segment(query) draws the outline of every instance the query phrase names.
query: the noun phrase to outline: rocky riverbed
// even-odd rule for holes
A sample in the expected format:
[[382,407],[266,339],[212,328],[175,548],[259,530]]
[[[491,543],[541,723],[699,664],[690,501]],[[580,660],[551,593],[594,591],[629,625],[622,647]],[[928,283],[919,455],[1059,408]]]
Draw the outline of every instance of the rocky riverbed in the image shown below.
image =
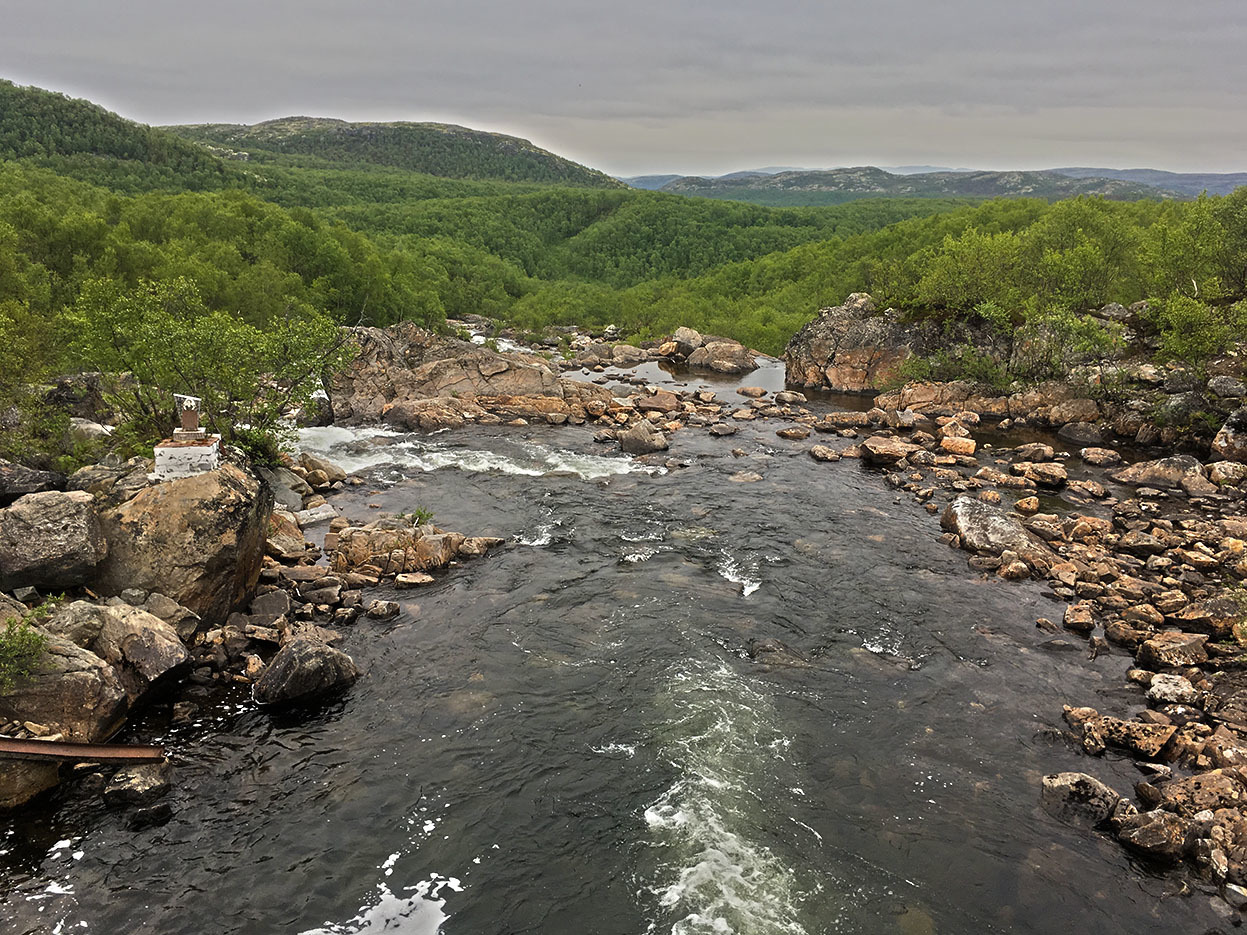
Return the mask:
[[[93,772],[11,827],[29,838],[39,826],[92,856],[61,866],[61,847],[15,846],[9,916],[26,932],[44,915],[107,929],[138,910],[124,901],[106,907],[89,889],[132,874],[160,894],[162,931],[192,931],[176,915],[200,904],[136,852],[122,864],[100,849],[101,836],[155,834],[173,854],[181,841],[237,855],[240,840],[257,842],[256,861],[285,860],[318,839],[309,811],[350,839],[367,830],[388,855],[359,839],[341,884],[284,912],[262,903],[271,888],[248,858],[189,870],[192,887],[224,875],[240,884],[222,931],[369,931],[400,922],[417,931],[471,931],[489,915],[560,932],[609,903],[607,930],[709,931],[720,922],[737,931],[1055,931],[1095,914],[1098,931],[1200,931],[1236,921],[1241,873],[1236,675],[1246,521],[1232,419],[1212,460],[1066,441],[982,415],[959,390],[908,388],[899,395],[852,399],[784,389],[780,364],[753,356],[746,377],[695,365],[696,333],[634,355],[583,351],[568,361],[469,347],[446,354],[412,331],[363,335],[365,354],[329,394],[339,425],[304,432],[304,457],[264,479],[276,503],[244,603],[200,587],[213,620],[167,642],[170,677],[189,672],[196,691],[138,708],[129,736],[170,744],[175,768],[146,782],[174,786],[163,811],[141,790],[112,818],[76,796]],[[91,620],[200,613],[156,589],[131,586],[110,604],[70,605]],[[108,518],[148,491],[135,464],[100,473],[95,510]],[[70,643],[107,661],[106,627],[59,622]],[[320,713],[266,714],[263,705],[329,696]],[[441,803],[463,846],[436,843]],[[519,894],[539,865],[550,890],[537,900]],[[309,762],[330,798],[299,792]],[[1056,907],[1053,885],[1079,894],[1067,914]],[[1145,862],[1136,867],[1109,849],[1112,836]],[[471,791],[485,767],[502,782]],[[108,663],[119,681],[135,659]],[[398,818],[386,832],[364,815]],[[550,854],[567,875],[550,882]]]

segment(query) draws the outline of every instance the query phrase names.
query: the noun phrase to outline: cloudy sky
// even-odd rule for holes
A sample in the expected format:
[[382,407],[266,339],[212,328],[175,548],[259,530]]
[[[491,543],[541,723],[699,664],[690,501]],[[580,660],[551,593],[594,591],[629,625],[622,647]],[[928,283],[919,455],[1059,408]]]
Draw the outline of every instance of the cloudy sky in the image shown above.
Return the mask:
[[588,0],[199,0],[124,0],[0,0],[0,77],[88,97],[143,123],[250,122],[294,114],[362,120],[444,120],[514,134],[613,174],[668,172],[707,174],[768,165],[931,164],[988,168],[1032,168],[1079,165],[1218,171],[1247,171],[1247,4],[1242,0],[735,0],[637,0],[609,5]]

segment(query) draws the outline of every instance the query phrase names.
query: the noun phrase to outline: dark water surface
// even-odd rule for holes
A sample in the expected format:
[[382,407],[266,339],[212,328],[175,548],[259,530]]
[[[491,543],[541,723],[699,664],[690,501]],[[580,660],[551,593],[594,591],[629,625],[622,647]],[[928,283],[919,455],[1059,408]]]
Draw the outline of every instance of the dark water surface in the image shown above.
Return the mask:
[[[242,690],[198,726],[169,729],[153,716],[135,729],[172,747],[175,815],[165,826],[135,832],[94,800],[70,795],[7,821],[0,867],[6,887],[0,920],[10,932],[327,933],[638,935],[645,933],[1198,933],[1217,922],[1207,894],[1177,895],[1183,883],[1133,863],[1114,842],[1054,821],[1036,806],[1042,773],[1085,768],[1127,792],[1138,777],[1127,761],[1090,759],[1049,738],[1065,703],[1127,707],[1136,700],[1121,678],[1129,660],[1119,653],[1088,662],[1083,645],[1048,646],[1033,620],[1060,613],[1038,585],[974,578],[961,555],[937,543],[938,523],[853,460],[825,466],[760,424],[726,440],[679,432],[669,455],[690,464],[658,474],[593,445],[584,429],[484,428],[425,438],[333,429],[310,432],[306,444],[367,473],[370,483],[334,500],[349,517],[428,507],[445,528],[508,537],[508,546],[442,574],[433,586],[399,594],[405,613],[388,622],[360,620],[343,645],[366,674],[343,699],[318,710],[277,714],[255,708]],[[750,638],[778,638],[811,659],[809,668],[767,667],[747,658]],[[763,475],[754,483],[731,477],[747,470]]]

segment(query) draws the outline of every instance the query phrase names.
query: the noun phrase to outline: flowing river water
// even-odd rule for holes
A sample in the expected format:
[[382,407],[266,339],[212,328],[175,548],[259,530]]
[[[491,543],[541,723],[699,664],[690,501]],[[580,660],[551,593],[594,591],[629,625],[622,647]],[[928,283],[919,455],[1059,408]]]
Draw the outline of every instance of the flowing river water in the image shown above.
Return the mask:
[[[971,574],[963,555],[937,542],[938,522],[854,460],[820,465],[765,423],[720,440],[693,429],[675,435],[669,456],[688,466],[645,465],[593,444],[586,429],[496,427],[425,436],[340,428],[307,430],[303,443],[368,478],[332,500],[349,517],[431,508],[439,526],[509,539],[507,546],[451,569],[426,588],[398,593],[402,615],[349,627],[343,646],[366,673],[343,698],[311,710],[272,712],[253,705],[242,687],[215,697],[195,723],[173,726],[158,708],[129,733],[167,744],[174,763],[171,821],[137,831],[95,798],[68,792],[4,820],[0,922],[6,932],[483,935],[690,935],[706,933],[1201,933],[1219,921],[1208,896],[1133,861],[1110,839],[1061,824],[1038,808],[1039,777],[1050,771],[1087,768],[1127,793],[1138,777],[1127,760],[1090,760],[1058,738],[1062,703],[1128,707],[1139,700],[1124,683],[1125,655],[1088,660],[1085,646],[1037,632],[1034,618],[1060,614],[1039,583],[1008,583]],[[778,639],[808,659],[809,666],[769,665],[748,656],[752,640]]]

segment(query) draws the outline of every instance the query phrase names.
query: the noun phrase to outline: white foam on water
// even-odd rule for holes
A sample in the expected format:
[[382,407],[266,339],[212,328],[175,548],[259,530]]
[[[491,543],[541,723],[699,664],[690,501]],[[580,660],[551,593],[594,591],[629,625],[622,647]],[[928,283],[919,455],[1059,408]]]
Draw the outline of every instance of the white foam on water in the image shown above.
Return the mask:
[[523,442],[518,446],[524,455],[518,458],[499,451],[454,445],[429,435],[396,432],[386,428],[327,426],[299,430],[299,444],[302,449],[324,456],[350,474],[382,466],[393,466],[402,471],[424,473],[449,468],[481,473],[491,472],[534,477],[555,474],[567,474],[590,480],[631,473],[665,474],[665,468],[640,464],[629,457],[596,455],[547,446],[536,442]]
[[748,563],[733,557],[726,549],[721,549],[722,557],[716,568],[720,576],[733,583],[741,586],[741,593],[743,597],[747,597],[759,589],[762,583],[761,579],[753,576],[758,574],[756,564]]
[[395,894],[385,882],[377,884],[375,897],[371,904],[363,906],[355,917],[345,923],[327,923],[321,927],[307,930],[301,935],[374,935],[385,932],[406,935],[437,935],[448,917],[444,910],[446,900],[442,895],[443,891],[462,892],[464,888],[458,879],[436,875],[405,889],[402,895]]
[[672,713],[657,733],[662,755],[677,772],[677,779],[643,813],[659,861],[649,890],[662,914],[648,930],[676,935],[746,935],[805,934],[797,912],[805,893],[794,870],[756,838],[768,820],[757,814],[763,785],[780,764],[770,751],[779,735],[769,697],[724,664],[685,662],[675,668],[659,704]]

